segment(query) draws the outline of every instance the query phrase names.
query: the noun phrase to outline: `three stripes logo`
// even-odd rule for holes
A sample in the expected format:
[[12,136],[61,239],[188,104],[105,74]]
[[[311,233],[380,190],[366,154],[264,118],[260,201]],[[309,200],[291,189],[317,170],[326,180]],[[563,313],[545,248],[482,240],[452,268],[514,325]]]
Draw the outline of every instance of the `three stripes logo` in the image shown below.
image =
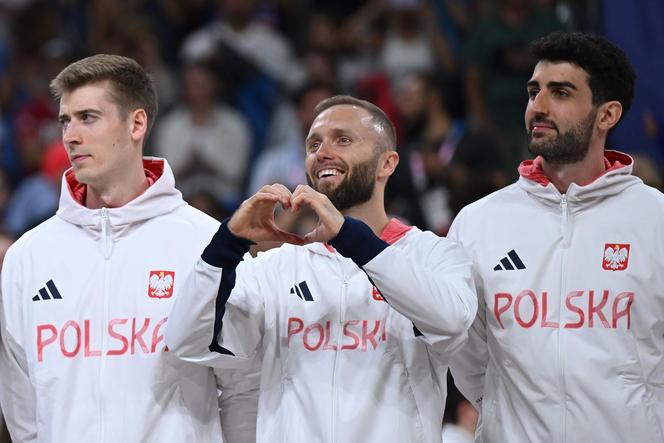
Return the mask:
[[514,250],[508,252],[507,256],[501,259],[499,264],[493,268],[494,271],[509,270],[519,270],[526,269],[526,267],[520,258]]
[[293,286],[290,290],[290,294],[294,294],[301,299],[305,301],[314,301],[311,293],[305,280]]
[[46,286],[39,289],[38,294],[31,299],[34,301],[38,301],[56,299],[63,299],[57,288],[52,280],[49,280],[46,284]]

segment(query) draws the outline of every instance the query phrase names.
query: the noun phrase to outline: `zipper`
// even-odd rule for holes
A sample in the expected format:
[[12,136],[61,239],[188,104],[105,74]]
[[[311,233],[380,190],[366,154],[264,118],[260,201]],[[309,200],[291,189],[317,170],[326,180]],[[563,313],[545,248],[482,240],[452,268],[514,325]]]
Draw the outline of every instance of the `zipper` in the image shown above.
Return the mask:
[[560,367],[560,383],[562,395],[561,410],[561,420],[562,424],[560,442],[565,443],[566,437],[567,393],[565,379],[565,372],[563,360],[563,348],[562,341],[563,337],[562,320],[563,305],[566,291],[566,258],[570,244],[569,227],[568,229],[569,219],[569,210],[566,194],[562,194],[560,203],[562,215],[562,235],[563,235],[561,259],[560,285],[559,310],[558,349],[558,360]]
[[338,262],[341,266],[343,282],[342,284],[340,306],[336,338],[336,346],[332,378],[332,401],[330,441],[333,443],[337,441],[337,420],[338,398],[337,377],[341,349],[343,345],[342,337],[345,318],[345,307],[348,284],[348,280],[343,270],[343,266],[340,259]]
[[110,257],[112,249],[112,243],[110,225],[108,213],[108,208],[102,207],[100,212],[101,220],[101,233],[103,245],[104,257],[107,261]]
[[[101,325],[107,324],[109,314],[109,300],[108,289],[110,285],[110,259],[112,248],[112,244],[110,224],[107,208],[103,207],[100,211],[101,223],[101,240],[103,244],[104,269],[103,274],[102,311],[102,318]],[[100,386],[99,390],[100,414],[100,442],[106,442],[105,427],[105,396],[104,387],[106,359],[105,354],[107,347],[107,343],[105,331],[101,330],[101,351],[99,373]]]

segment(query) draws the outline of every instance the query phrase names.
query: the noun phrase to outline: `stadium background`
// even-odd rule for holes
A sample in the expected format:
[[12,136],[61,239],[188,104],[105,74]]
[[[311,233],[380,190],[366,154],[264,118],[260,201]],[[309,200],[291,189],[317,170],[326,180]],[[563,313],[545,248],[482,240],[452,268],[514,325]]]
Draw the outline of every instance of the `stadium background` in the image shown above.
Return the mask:
[[[0,0],[0,261],[15,238],[53,214],[57,206],[61,174],[68,164],[56,118],[58,105],[49,97],[48,82],[69,62],[98,52],[115,53],[134,57],[154,75],[160,97],[160,111],[145,154],[165,156],[174,168],[178,185],[189,202],[220,219],[231,212],[244,197],[266,183],[281,182],[291,186],[304,181],[302,144],[315,103],[333,93],[349,93],[379,104],[396,123],[401,163],[387,190],[388,212],[419,226],[444,234],[457,211],[464,205],[514,180],[519,160],[526,157],[523,115],[527,98],[524,86],[534,65],[526,50],[530,40],[556,29],[591,31],[605,35],[626,51],[638,75],[636,95],[632,110],[610,137],[609,145],[636,156],[635,172],[661,191],[664,162],[664,90],[659,84],[664,78],[664,3],[659,0],[379,0],[53,0]],[[297,230],[301,219],[281,221]],[[0,430],[0,443],[10,440]]]

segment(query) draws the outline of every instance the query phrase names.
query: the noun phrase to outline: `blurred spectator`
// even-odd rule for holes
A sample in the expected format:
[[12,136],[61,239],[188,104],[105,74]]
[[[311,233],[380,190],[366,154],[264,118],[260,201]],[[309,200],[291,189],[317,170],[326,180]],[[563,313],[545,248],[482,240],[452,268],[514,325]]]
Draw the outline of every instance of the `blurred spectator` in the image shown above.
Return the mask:
[[202,191],[210,192],[220,201],[234,201],[241,198],[250,152],[251,140],[248,125],[242,116],[231,108],[220,103],[218,99],[218,86],[214,70],[210,65],[203,63],[196,63],[185,66],[183,74],[183,103],[170,113],[161,118],[156,129],[154,146],[156,154],[167,159],[175,175],[179,188],[186,197]]
[[19,73],[22,84],[26,89],[27,98],[19,107],[14,118],[14,128],[23,176],[39,170],[41,159],[46,147],[60,139],[60,131],[57,121],[57,109],[48,89],[48,81],[65,67],[71,54],[71,47],[66,41],[58,39],[51,39],[42,45],[38,54],[23,58]]
[[458,390],[454,384],[452,376],[448,373],[447,392],[447,398],[443,420],[442,437],[443,443],[473,443],[476,428],[479,416],[477,411],[463,396]]
[[[445,234],[453,218],[462,207],[504,186],[508,179],[502,172],[503,156],[496,142],[487,135],[469,128],[464,120],[458,92],[460,88],[455,82],[431,75],[417,74],[409,77],[401,84],[397,101],[399,105],[403,121],[402,160],[408,167],[401,169],[402,174],[409,176],[413,183],[409,202],[412,207],[418,204],[426,227],[440,234]],[[399,182],[396,192],[407,198],[403,193],[409,185]]]
[[188,61],[206,59],[212,57],[217,51],[218,45],[222,43],[246,58],[261,70],[276,80],[290,91],[294,91],[304,83],[306,75],[298,60],[294,58],[293,50],[286,39],[270,27],[256,20],[254,15],[256,6],[256,0],[217,0],[219,19],[206,27],[193,33],[184,41],[181,53],[183,59]]
[[434,11],[425,0],[370,0],[351,17],[344,27],[344,36],[349,47],[354,40],[361,39],[366,31],[372,29],[373,22],[381,19],[386,21],[387,25],[379,40],[379,47],[373,46],[378,52],[378,62],[380,67],[389,77],[392,82],[397,82],[409,73],[417,71],[431,71],[435,70],[451,75],[456,71],[456,62],[448,42],[438,27]]
[[69,159],[62,141],[57,141],[49,146],[42,157],[40,170],[22,181],[13,194],[7,206],[4,218],[4,226],[8,233],[17,238],[30,229],[52,216],[56,212],[59,200],[61,179],[64,172],[70,165]]
[[295,97],[295,110],[290,106],[284,105],[280,111],[275,113],[274,126],[274,139],[262,153],[255,163],[247,191],[248,194],[255,194],[262,186],[275,183],[281,183],[293,191],[298,184],[307,183],[304,168],[304,140],[306,136],[305,130],[312,125],[314,117],[313,110],[320,101],[335,94],[334,88],[325,84],[311,84],[304,87]]
[[527,52],[528,44],[533,40],[562,27],[551,9],[542,10],[533,5],[532,0],[496,0],[495,9],[484,15],[473,27],[466,46],[466,59],[467,63],[465,76],[467,100],[471,122],[476,127],[500,140],[508,156],[506,173],[516,176],[516,168],[521,160],[528,157],[525,147],[526,134],[523,121],[523,109],[527,99],[526,85],[536,61]]

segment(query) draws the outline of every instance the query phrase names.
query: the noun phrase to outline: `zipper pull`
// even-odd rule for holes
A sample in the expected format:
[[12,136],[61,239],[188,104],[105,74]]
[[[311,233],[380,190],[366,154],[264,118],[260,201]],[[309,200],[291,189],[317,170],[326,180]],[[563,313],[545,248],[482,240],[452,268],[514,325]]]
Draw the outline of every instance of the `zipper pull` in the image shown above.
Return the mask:
[[102,240],[104,244],[104,258],[106,259],[110,258],[112,244],[111,240],[110,225],[108,213],[108,209],[106,207],[102,207],[100,211],[101,221],[101,230]]

